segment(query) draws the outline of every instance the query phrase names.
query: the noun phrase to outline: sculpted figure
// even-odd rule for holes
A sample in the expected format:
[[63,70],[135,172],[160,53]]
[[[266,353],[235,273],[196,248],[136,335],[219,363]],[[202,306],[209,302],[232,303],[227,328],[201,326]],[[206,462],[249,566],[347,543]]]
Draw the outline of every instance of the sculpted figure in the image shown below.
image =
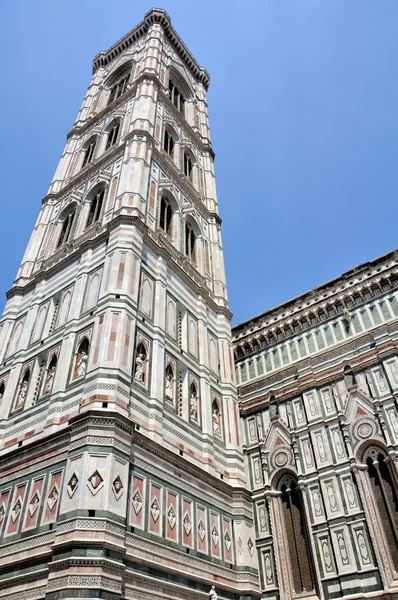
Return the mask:
[[219,418],[219,411],[214,406],[212,415],[213,425],[213,433],[220,436],[221,434]]
[[173,378],[171,374],[167,374],[169,375],[166,375],[165,386],[165,399],[171,402],[173,401],[173,387],[172,382]]
[[143,353],[139,353],[136,358],[135,372],[134,379],[136,381],[140,383],[144,383],[145,373],[145,367],[146,359],[144,354]]
[[24,403],[27,394],[28,384],[28,380],[27,382],[26,380],[22,382],[17,401],[17,408],[21,407]]
[[85,375],[86,373],[88,357],[87,353],[83,350],[82,349],[77,365],[77,376],[81,377]]
[[52,388],[53,382],[55,375],[56,368],[54,364],[48,371],[46,382],[44,388],[44,394],[50,393]]
[[213,585],[210,590],[209,595],[210,600],[218,600],[218,596],[215,590],[215,586]]
[[198,399],[195,393],[196,392],[192,392],[190,398],[190,415],[192,419],[197,420],[198,420]]

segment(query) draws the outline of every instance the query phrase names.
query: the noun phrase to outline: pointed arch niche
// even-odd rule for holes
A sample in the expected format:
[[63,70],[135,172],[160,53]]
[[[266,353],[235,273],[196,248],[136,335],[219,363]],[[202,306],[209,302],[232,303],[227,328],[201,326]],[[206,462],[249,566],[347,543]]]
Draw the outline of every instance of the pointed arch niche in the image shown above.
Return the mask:
[[[367,447],[363,453],[362,462],[367,467],[366,472],[362,470],[358,472],[363,493],[364,502],[368,513],[370,526],[373,528],[374,538],[384,545],[391,562],[389,575],[391,579],[398,579],[398,490],[397,471],[392,458],[388,457],[387,449],[375,444]],[[383,553],[380,547],[379,552]]]
[[[313,560],[304,500],[296,478],[294,474],[285,472],[277,479],[272,500],[272,513],[274,524],[274,528],[277,538],[276,542],[290,564],[290,577],[285,574],[281,576],[285,578],[282,588],[291,587],[290,595],[296,595],[314,592],[315,586]],[[279,564],[281,574],[283,570]]]

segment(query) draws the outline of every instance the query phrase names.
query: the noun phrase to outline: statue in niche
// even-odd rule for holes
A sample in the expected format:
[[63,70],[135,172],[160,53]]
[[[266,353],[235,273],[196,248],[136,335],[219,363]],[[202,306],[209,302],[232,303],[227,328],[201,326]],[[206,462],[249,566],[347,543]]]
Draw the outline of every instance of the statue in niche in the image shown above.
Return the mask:
[[214,402],[213,407],[212,417],[213,427],[213,434],[218,436],[221,437],[220,418],[220,412],[217,405]]
[[20,390],[18,396],[16,406],[16,408],[20,408],[24,403],[26,398],[28,387],[28,380],[24,379],[21,384]]
[[87,368],[88,355],[87,354],[84,350],[81,350],[80,354],[78,355],[77,366],[77,377],[81,377],[85,376]]
[[46,394],[50,393],[52,388],[53,382],[55,376],[56,366],[54,363],[48,370],[47,375],[46,381],[44,387],[44,394]]
[[192,384],[190,390],[190,418],[196,421],[198,421],[198,400],[196,388],[194,384]]
[[173,380],[174,378],[173,370],[170,364],[166,367],[165,380],[165,399],[170,402],[173,402],[174,398]]
[[139,382],[137,383],[145,384],[146,366],[147,361],[146,352],[145,348],[143,344],[139,344],[137,351],[135,364],[135,368],[134,381]]
[[213,585],[210,590],[209,595],[210,600],[218,600],[218,596],[215,590],[215,586]]
[[269,413],[270,419],[271,421],[276,420],[279,418],[279,407],[274,396],[271,396],[269,402]]

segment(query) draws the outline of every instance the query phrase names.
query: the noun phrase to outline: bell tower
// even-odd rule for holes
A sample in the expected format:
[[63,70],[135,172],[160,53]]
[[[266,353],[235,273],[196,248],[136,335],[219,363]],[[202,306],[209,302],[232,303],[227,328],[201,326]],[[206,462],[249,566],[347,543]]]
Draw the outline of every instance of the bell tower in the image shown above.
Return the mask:
[[93,77],[50,186],[0,321],[0,421],[1,429],[0,536],[4,541],[7,594],[23,594],[27,587],[46,600],[71,597],[126,598],[205,598],[213,584],[220,598],[257,597],[257,563],[253,523],[242,452],[222,246],[206,98],[210,75],[197,62],[180,38],[164,10],[152,9],[141,23],[93,61]]

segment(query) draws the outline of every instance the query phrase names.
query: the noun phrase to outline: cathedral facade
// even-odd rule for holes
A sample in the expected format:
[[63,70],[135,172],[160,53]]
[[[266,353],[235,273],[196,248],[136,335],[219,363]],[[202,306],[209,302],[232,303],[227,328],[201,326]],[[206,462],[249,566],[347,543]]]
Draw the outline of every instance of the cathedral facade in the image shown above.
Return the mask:
[[398,254],[391,253],[231,330],[206,98],[210,78],[179,37],[165,11],[152,8],[141,23],[93,61],[93,76],[38,218],[0,322],[0,600],[54,600],[78,598],[157,600],[289,598],[398,597],[398,523],[397,480],[398,421],[395,396],[398,391],[397,316]]

